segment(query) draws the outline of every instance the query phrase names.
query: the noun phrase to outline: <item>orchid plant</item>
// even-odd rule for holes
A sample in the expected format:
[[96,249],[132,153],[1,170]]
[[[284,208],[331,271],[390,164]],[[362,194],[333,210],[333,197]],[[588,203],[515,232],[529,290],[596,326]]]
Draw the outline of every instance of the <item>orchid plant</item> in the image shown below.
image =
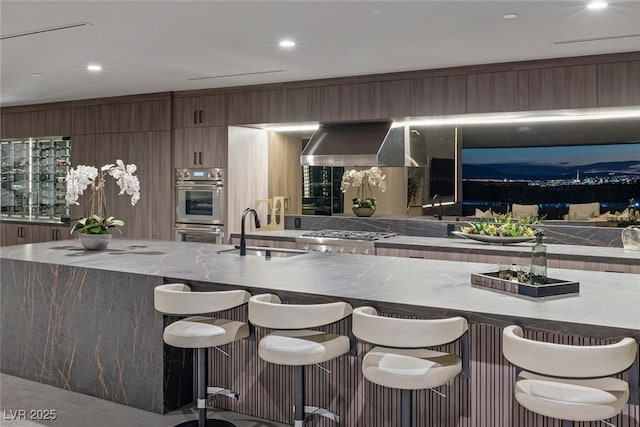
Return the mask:
[[343,173],[341,185],[341,191],[344,193],[351,187],[355,188],[357,197],[352,199],[354,208],[366,207],[371,208],[376,208],[376,200],[373,194],[372,187],[378,187],[382,192],[386,191],[385,176],[378,167],[374,167],[364,170],[349,169]]
[[87,209],[87,216],[76,219],[77,223],[72,227],[71,232],[77,230],[81,233],[90,234],[110,234],[109,229],[119,227],[124,225],[124,221],[106,215],[106,206],[104,194],[105,176],[108,175],[113,177],[120,189],[119,195],[126,194],[131,196],[131,205],[135,206],[140,197],[140,184],[138,177],[133,174],[138,170],[135,164],[125,165],[123,161],[118,159],[115,164],[108,164],[101,167],[100,172],[96,167],[81,165],[69,170],[66,177],[67,189],[65,198],[69,204],[79,205],[78,200],[87,188],[90,188],[91,194]]

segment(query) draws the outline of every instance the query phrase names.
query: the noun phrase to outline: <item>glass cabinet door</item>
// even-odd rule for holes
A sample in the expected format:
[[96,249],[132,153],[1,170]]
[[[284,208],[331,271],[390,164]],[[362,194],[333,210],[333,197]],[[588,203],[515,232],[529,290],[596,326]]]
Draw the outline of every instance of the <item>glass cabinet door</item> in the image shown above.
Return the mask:
[[39,220],[60,220],[62,216],[68,216],[69,209],[65,199],[66,187],[65,178],[70,165],[70,137],[34,137],[34,138],[2,140],[0,146],[2,173],[1,216],[6,219]]

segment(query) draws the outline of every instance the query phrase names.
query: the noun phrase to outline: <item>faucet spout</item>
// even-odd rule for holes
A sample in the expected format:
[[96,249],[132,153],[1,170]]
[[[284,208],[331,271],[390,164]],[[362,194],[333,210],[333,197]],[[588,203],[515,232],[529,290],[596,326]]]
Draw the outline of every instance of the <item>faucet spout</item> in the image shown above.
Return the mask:
[[254,216],[255,224],[255,229],[260,228],[261,225],[258,216],[257,212],[252,208],[246,208],[243,212],[241,220],[241,226],[240,249],[240,256],[246,256],[246,242],[245,225],[245,221],[246,217],[250,212]]
[[432,199],[433,203],[432,202],[432,207],[436,199],[438,199],[439,205],[439,212],[436,216],[438,220],[442,220],[442,200],[440,195],[436,193]]

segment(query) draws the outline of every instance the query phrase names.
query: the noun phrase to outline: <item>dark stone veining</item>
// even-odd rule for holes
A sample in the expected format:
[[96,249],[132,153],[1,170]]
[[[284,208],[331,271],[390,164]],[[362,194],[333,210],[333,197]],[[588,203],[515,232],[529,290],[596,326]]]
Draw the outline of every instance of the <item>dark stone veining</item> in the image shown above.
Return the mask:
[[[301,218],[301,229],[310,230],[333,229],[392,232],[407,236],[438,237],[447,237],[450,230],[457,230],[466,223],[463,217],[459,221],[445,220],[439,221],[422,217],[396,218],[371,217],[367,218],[348,216],[327,216],[285,215],[285,229],[295,229],[295,218]],[[549,243],[591,246],[622,247],[621,234],[622,228],[599,227],[583,223],[574,223],[568,224],[563,221],[547,221],[541,226],[545,231],[545,241]]]

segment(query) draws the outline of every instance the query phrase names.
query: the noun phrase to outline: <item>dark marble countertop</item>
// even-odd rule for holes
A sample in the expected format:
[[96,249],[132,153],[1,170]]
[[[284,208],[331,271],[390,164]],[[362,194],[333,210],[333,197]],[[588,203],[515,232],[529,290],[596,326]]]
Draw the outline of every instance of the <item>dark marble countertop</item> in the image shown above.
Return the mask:
[[114,239],[107,250],[99,252],[84,251],[77,240],[21,245],[0,248],[0,257],[4,260],[17,260],[166,277],[180,280],[205,282],[273,291],[326,296],[330,298],[395,304],[440,309],[452,313],[473,313],[475,317],[499,318],[505,321],[516,321],[520,319],[534,319],[537,324],[555,322],[640,331],[640,275],[563,269],[549,269],[549,276],[563,280],[580,281],[580,295],[542,300],[532,300],[471,287],[469,274],[494,271],[495,265],[437,260],[317,253],[309,253],[287,258],[273,258],[269,260],[255,256],[241,256],[216,253],[232,246],[168,241]]

